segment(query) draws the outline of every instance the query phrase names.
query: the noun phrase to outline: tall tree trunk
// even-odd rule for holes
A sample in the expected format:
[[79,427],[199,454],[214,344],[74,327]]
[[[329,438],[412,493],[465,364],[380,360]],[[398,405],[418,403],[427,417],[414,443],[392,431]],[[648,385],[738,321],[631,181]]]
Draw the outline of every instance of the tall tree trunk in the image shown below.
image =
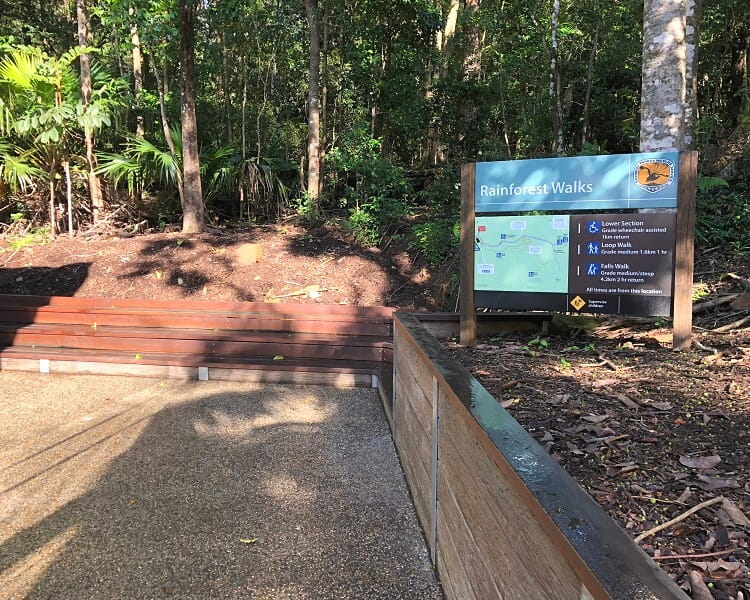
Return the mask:
[[200,173],[197,124],[195,104],[195,66],[194,62],[195,0],[180,0],[180,81],[183,169],[183,196],[182,200],[183,218],[182,232],[187,233],[201,233],[204,227],[204,214]]
[[464,20],[468,23],[466,29],[466,51],[464,55],[463,66],[464,76],[469,79],[479,75],[481,68],[482,36],[481,29],[477,22],[477,14],[480,8],[481,4],[480,0],[465,0],[465,9],[468,14]]
[[69,161],[65,160],[62,164],[64,170],[66,185],[67,218],[68,222],[68,234],[69,238],[74,238],[73,225],[73,214],[72,191],[72,184],[70,166]]
[[736,68],[741,75],[742,86],[741,87],[741,93],[740,114],[738,120],[740,126],[744,132],[750,132],[750,73],[748,67],[748,63],[750,60],[750,29],[746,29],[744,37],[744,50],[736,63]]
[[[94,137],[90,126],[85,126],[84,131],[86,162],[89,193],[93,211],[93,217],[95,224],[101,218],[104,205],[101,184],[96,174],[96,160],[94,152]],[[90,41],[90,29],[87,6],[85,0],[76,0],[76,6],[78,33],[78,43],[80,47],[86,47]],[[85,108],[91,101],[92,84],[91,79],[90,58],[88,54],[83,54],[79,57],[81,77],[81,87],[82,103]]]
[[698,34],[699,6],[697,0],[644,0],[643,45],[643,73],[642,81],[640,147],[641,151],[684,150],[692,148],[693,142],[692,128],[695,115],[695,64]]
[[320,37],[317,0],[305,0],[305,5],[310,34],[309,55],[309,101],[308,124],[308,153],[307,192],[312,203],[314,212],[317,211],[317,201],[319,193],[320,169],[320,52]]
[[[144,117],[140,105],[143,92],[143,64],[140,37],[137,24],[134,20],[130,32],[132,48],[132,70],[133,74],[135,98],[137,107],[136,118],[136,137],[143,138],[145,134],[145,128]],[[129,15],[134,19],[135,10],[132,6],[129,10]]]
[[162,125],[162,130],[168,148],[175,165],[178,165],[176,169],[176,181],[181,207],[184,203],[184,193],[182,179],[182,173],[174,142],[172,138],[168,117],[165,98],[167,93],[166,85],[166,59],[164,62],[164,72],[163,77],[159,75],[160,71],[155,58],[153,52],[149,52],[152,64],[152,70],[156,80],[158,90],[160,113]]
[[561,92],[561,80],[559,58],[559,43],[558,34],[560,11],[560,0],[553,0],[551,20],[550,72],[550,78],[549,91],[552,105],[553,127],[554,133],[553,150],[557,155],[561,155],[564,150],[563,123],[563,116]]
[[321,86],[320,140],[319,163],[320,172],[319,179],[319,193],[323,193],[325,177],[325,170],[326,152],[328,139],[327,130],[328,77],[329,22],[329,4],[328,0],[324,0],[322,33]]
[[49,212],[50,228],[50,236],[54,239],[57,231],[56,222],[55,189],[55,170],[54,166],[51,166],[48,175],[49,199],[49,204],[48,208]]
[[601,19],[599,19],[596,24],[594,38],[589,57],[587,72],[586,89],[583,110],[583,118],[581,140],[582,146],[588,142],[590,121],[590,103],[593,85],[593,77],[595,61],[598,48],[598,42]]
[[241,65],[241,69],[243,81],[243,90],[241,108],[241,168],[239,186],[239,213],[240,219],[243,219],[246,200],[245,197],[245,177],[247,144],[246,127],[247,94],[248,84],[248,80],[246,62],[245,56],[243,54]]
[[230,82],[229,57],[229,49],[226,44],[225,36],[220,34],[220,40],[222,56],[222,88],[226,126],[227,145],[231,145],[233,141],[233,137],[231,113]]

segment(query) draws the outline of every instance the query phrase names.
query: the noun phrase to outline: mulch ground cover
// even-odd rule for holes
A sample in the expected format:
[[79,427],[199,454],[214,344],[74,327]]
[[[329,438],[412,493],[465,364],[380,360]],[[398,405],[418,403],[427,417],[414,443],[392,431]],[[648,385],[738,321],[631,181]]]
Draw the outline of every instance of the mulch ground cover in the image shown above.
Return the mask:
[[612,318],[604,319],[557,317],[549,336],[509,333],[481,339],[475,349],[460,347],[455,340],[446,342],[447,347],[527,430],[683,589],[699,600],[747,600],[750,596],[750,413],[750,329],[743,327],[750,306],[745,277],[732,273],[696,285],[706,292],[696,306],[695,346],[688,353],[671,350],[671,331],[658,320]]

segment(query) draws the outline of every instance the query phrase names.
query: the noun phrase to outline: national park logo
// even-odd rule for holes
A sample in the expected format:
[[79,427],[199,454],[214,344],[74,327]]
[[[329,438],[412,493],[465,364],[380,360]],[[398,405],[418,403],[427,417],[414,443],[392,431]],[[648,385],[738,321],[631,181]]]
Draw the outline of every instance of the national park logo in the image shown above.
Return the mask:
[[655,193],[669,186],[674,181],[674,161],[664,158],[652,158],[641,160],[636,163],[634,175],[636,185],[640,188],[651,193]]

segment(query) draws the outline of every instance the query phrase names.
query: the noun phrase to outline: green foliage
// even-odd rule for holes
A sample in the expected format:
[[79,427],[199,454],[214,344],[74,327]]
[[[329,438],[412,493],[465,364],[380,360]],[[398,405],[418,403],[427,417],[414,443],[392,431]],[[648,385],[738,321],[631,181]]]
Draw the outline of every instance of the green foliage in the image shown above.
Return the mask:
[[413,226],[411,230],[411,241],[412,247],[425,257],[429,263],[435,266],[442,264],[445,260],[456,253],[460,240],[460,224],[457,219],[443,218]]
[[699,190],[697,196],[696,231],[696,241],[699,245],[707,248],[718,247],[734,253],[743,254],[750,252],[750,200],[746,187],[739,185],[730,188],[720,184],[716,186],[709,186]]
[[41,245],[46,243],[50,240],[49,229],[45,228],[32,228],[22,234],[9,237],[8,242],[8,247],[15,251],[23,249],[32,246]]
[[329,153],[327,161],[329,177],[339,183],[329,194],[337,199],[338,206],[347,210],[346,228],[361,245],[374,246],[381,244],[388,235],[394,233],[401,219],[408,213],[408,201],[413,192],[402,169],[396,166],[382,156],[380,140],[370,138],[367,134],[357,130],[345,140],[343,144]]

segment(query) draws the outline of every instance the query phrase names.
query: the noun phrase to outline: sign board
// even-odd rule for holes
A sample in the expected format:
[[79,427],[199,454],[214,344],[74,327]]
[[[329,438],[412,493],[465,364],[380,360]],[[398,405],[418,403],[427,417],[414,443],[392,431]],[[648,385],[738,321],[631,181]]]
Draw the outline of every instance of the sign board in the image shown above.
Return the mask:
[[580,210],[599,211],[609,209],[676,208],[679,159],[677,151],[648,153],[592,156],[476,163],[474,191],[476,213],[517,212],[545,210]]
[[527,309],[667,316],[671,313],[676,218],[674,213],[663,214],[611,214],[520,216],[477,216],[475,220],[474,258],[475,305],[486,308]]
[[[461,238],[461,344],[474,345],[476,338],[476,307],[526,311],[531,310],[673,316],[674,348],[689,349],[692,326],[691,304],[697,156],[695,152],[660,152],[652,153],[465,164],[462,169]],[[635,214],[621,211],[644,208],[677,208],[676,212]],[[545,211],[553,214],[528,216],[528,212]],[[559,214],[565,211],[581,211],[576,214]]]

